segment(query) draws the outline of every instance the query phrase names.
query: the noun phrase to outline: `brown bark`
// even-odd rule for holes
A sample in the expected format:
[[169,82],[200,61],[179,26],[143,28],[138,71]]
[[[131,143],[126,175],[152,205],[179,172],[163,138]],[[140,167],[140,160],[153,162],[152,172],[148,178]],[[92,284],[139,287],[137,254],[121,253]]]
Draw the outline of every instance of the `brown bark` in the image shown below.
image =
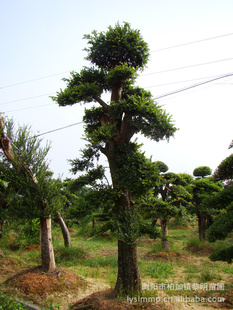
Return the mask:
[[162,249],[167,250],[168,250],[169,246],[168,233],[167,223],[167,219],[161,218],[160,217],[161,227],[161,243]]
[[116,285],[114,291],[116,295],[127,295],[132,296],[137,293],[141,292],[141,280],[137,256],[137,250],[136,243],[128,244],[123,241],[118,240],[118,275]]
[[[134,212],[134,208],[131,199],[131,193],[124,188],[119,188],[116,163],[115,150],[118,146],[119,143],[128,143],[133,135],[134,132],[130,125],[128,120],[124,114],[116,120],[113,121],[117,123],[117,131],[111,142],[106,143],[105,147],[101,150],[103,154],[105,154],[108,159],[113,188],[121,193],[120,197],[117,198],[115,202],[115,213],[119,220],[121,227],[128,235],[130,232],[127,226],[127,222],[124,217],[125,212]],[[136,243],[133,238],[129,241],[124,239],[124,237],[118,239],[118,273],[116,285],[114,291],[115,295],[128,295],[132,296],[136,293],[141,291],[141,278],[138,263]],[[122,85],[116,85],[112,87],[111,101],[117,102],[121,99],[122,93]],[[101,124],[107,121],[105,119],[101,119]]]
[[[115,295],[127,295],[132,296],[138,292],[141,292],[141,278],[138,263],[136,241],[129,242],[122,240],[118,240],[118,273],[116,285],[114,291]],[[122,230],[129,234],[130,233],[127,221],[124,222],[125,216],[124,217],[125,212],[134,212],[134,207],[131,200],[131,194],[126,190],[122,189],[123,193],[116,201],[115,208],[116,206],[116,213],[119,217],[120,223],[122,226]],[[116,184],[118,182],[115,180]],[[129,236],[134,237],[135,236]]]
[[201,241],[205,241],[206,239],[206,231],[207,227],[206,224],[207,218],[206,220],[206,215],[201,212],[198,212],[197,216],[198,218],[198,224],[199,240]]
[[51,226],[51,218],[46,218],[42,217],[40,218],[41,238],[41,244],[42,264],[42,270],[45,272],[53,272],[56,268],[53,249],[52,243]]
[[56,215],[57,215],[57,219],[60,225],[62,232],[65,246],[68,247],[70,247],[71,242],[70,237],[69,231],[64,221],[59,212],[57,212]]

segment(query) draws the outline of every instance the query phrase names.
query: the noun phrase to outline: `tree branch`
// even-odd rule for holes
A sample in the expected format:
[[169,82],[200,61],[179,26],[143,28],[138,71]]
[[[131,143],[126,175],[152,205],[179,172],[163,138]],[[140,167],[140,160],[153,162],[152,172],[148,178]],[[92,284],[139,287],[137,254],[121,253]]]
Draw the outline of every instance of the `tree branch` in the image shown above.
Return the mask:
[[109,112],[110,110],[109,111],[109,106],[99,97],[97,95],[93,97],[94,99],[95,100],[103,107],[105,111]]

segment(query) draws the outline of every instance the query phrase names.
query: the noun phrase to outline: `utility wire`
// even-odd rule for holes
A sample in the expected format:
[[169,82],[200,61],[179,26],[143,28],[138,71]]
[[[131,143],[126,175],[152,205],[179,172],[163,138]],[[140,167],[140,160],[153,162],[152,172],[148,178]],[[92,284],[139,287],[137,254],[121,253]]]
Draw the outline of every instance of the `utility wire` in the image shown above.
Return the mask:
[[[194,88],[211,82],[221,79],[226,78],[232,76],[233,76],[233,73],[229,73],[222,76],[217,77],[213,79],[208,80],[197,84],[192,85],[188,87],[181,89],[156,97],[152,98],[155,100],[162,98],[166,96],[172,95],[180,92]],[[36,135],[33,137],[38,137],[44,135],[54,132],[58,131],[74,126],[85,123],[83,122],[80,122],[72,124],[62,127],[52,130]]]
[[179,47],[187,45],[189,45],[202,42],[204,41],[216,39],[221,38],[227,36],[233,35],[233,33],[229,33],[227,34],[221,35],[209,38],[207,38],[199,40],[189,42],[180,44],[167,47],[161,48],[156,50],[150,51],[153,52],[157,52],[165,50]]
[[[156,52],[168,49],[176,48],[179,47],[191,44],[199,43],[204,41],[216,39],[227,36],[233,35],[233,33],[229,33],[227,34],[221,35],[209,38],[193,41],[172,46],[159,49],[151,51],[152,52]],[[1,87],[0,88],[1,89],[7,88],[19,85],[24,84],[35,81],[48,78],[51,77],[63,74],[69,73],[71,71],[64,71],[66,72],[62,72],[53,74],[50,75],[37,78],[25,81],[16,83],[14,84],[8,85]],[[73,71],[75,70],[70,70]]]
[[230,73],[225,75],[209,80],[199,83],[183,88],[175,91],[164,94],[157,97],[152,98],[155,100],[171,95],[181,92],[197,87],[214,81],[228,77],[233,76],[233,73]]
[[[155,100],[169,95],[175,94],[178,92],[184,91],[189,89],[192,88],[203,85],[204,84],[209,83],[213,81],[227,77],[233,75],[231,74],[223,74],[225,75],[217,76],[213,76],[212,75],[213,79],[202,82],[177,90],[176,90],[173,92],[168,93],[164,95],[161,97],[152,98],[155,99]],[[203,78],[202,78],[187,80],[181,81],[168,83],[162,84],[146,87],[144,88],[150,88],[158,86],[162,86],[174,84],[179,83],[187,82],[196,80],[201,79],[206,79],[207,77]],[[2,112],[3,113],[7,113],[24,110],[36,108],[46,106],[51,105],[53,104],[45,104],[43,105],[36,106],[32,107],[29,107],[18,109]],[[22,98],[21,100],[23,100]]]
[[1,89],[8,88],[16,86],[23,84],[26,84],[27,83],[36,81],[48,78],[56,76],[63,74],[70,73],[71,71],[75,71],[73,70],[69,71],[67,71],[53,74],[37,78],[28,80],[26,81],[19,82],[14,84],[8,85],[1,87],[0,88]]
[[49,96],[54,94],[54,92],[52,93],[39,95],[25,98],[14,100],[1,103],[0,104],[1,105],[3,105],[15,102],[27,100],[41,97],[45,96]]
[[226,61],[233,60],[233,58],[228,58],[226,59],[217,60],[209,62],[208,62],[197,64],[181,67],[169,69],[161,71],[153,72],[152,73],[142,74],[141,77],[151,75],[157,74],[164,73],[172,71],[180,70],[189,68],[194,67],[200,66],[207,65],[220,62]]
[[83,122],[77,122],[79,123],[75,123],[67,126],[62,127],[52,130],[33,136],[36,137],[37,139],[37,137],[48,134],[49,133],[55,132],[61,130],[74,126],[85,123]]
[[2,112],[3,113],[8,113],[20,111],[25,110],[37,108],[47,106],[52,106],[53,105],[54,107],[54,104],[50,103],[52,104],[46,104],[35,106],[22,108],[8,111]]
[[[215,76],[205,77],[193,79],[186,80],[174,82],[159,84],[151,86],[144,87],[147,88],[151,88],[156,87],[169,85],[181,83],[189,82],[197,80],[205,79],[209,78],[216,77],[216,74]],[[0,105],[10,104],[11,103],[27,100],[41,97],[45,96],[49,96],[55,94],[55,92],[52,93],[46,94],[45,94],[29,97],[13,100],[5,102],[0,103]],[[17,109],[18,110],[10,111],[5,111],[5,113],[10,112],[12,112],[22,110],[22,109]],[[44,105],[41,105],[39,106],[32,107],[33,108],[40,107]],[[28,108],[29,109],[31,109],[31,107],[29,107]],[[24,108],[23,109],[28,109],[26,108]]]

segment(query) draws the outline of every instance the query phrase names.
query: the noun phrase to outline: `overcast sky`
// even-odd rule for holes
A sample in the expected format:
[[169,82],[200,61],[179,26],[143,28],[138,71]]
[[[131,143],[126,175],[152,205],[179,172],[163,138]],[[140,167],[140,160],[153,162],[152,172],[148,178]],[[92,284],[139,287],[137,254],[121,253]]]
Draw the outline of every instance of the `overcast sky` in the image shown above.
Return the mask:
[[[83,59],[87,54],[83,51],[87,42],[83,38],[83,34],[90,34],[92,30],[105,31],[109,25],[113,26],[118,22],[128,21],[134,29],[139,29],[144,39],[149,45],[151,54],[147,69],[138,77],[137,84],[151,91],[155,98],[160,97],[157,101],[172,117],[179,130],[169,142],[163,141],[158,143],[139,137],[139,141],[144,143],[143,149],[148,157],[165,162],[168,166],[170,171],[192,173],[196,167],[206,165],[214,171],[221,161],[232,153],[227,149],[233,138],[232,126],[233,75],[181,92],[163,97],[162,95],[228,74],[233,73],[233,0],[120,0],[116,1],[98,0],[81,1],[77,0],[0,0],[0,26],[1,38],[0,61],[0,111],[13,118],[17,124],[30,124],[34,133],[43,133],[63,127],[82,122],[84,107],[77,104],[71,107],[58,107],[49,97],[66,86],[61,78],[68,78],[71,71],[77,71],[90,64]],[[67,161],[80,156],[80,150],[85,144],[83,133],[83,123],[65,129],[46,134],[43,138],[52,142],[52,148],[49,154],[50,166],[55,176],[74,177],[69,172],[70,167]]]

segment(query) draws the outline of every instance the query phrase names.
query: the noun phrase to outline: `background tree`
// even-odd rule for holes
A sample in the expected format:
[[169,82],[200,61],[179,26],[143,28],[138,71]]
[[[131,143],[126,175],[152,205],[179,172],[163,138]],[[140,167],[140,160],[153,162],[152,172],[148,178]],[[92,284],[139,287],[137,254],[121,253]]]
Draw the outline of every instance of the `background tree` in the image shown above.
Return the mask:
[[[215,219],[213,223],[208,230],[207,233],[208,240],[211,242],[215,242],[217,239],[222,240],[226,239],[233,230],[233,168],[233,154],[222,161],[215,171],[213,175],[216,180],[224,182],[224,186],[223,190],[211,199],[209,203],[217,209],[221,211]],[[222,250],[221,249],[210,258],[217,260],[222,260],[232,262],[233,258],[233,246]],[[232,142],[229,148],[233,148],[233,144]]]
[[20,127],[14,132],[12,122],[7,122],[3,126],[3,120],[1,120],[1,147],[7,159],[2,162],[5,178],[14,192],[14,209],[10,203],[8,212],[15,218],[19,218],[27,220],[38,218],[40,219],[42,268],[45,272],[51,272],[56,268],[55,263],[52,243],[51,230],[51,215],[62,202],[62,197],[60,191],[60,181],[52,179],[52,174],[49,170],[46,158],[50,146],[41,147],[41,140],[35,136],[31,136],[29,127]]
[[207,228],[211,225],[213,219],[213,215],[217,211],[209,204],[207,202],[210,196],[214,195],[222,189],[221,183],[216,183],[213,177],[208,177],[211,173],[211,169],[206,166],[202,166],[195,169],[193,173],[196,178],[193,182],[192,185],[193,203],[194,207],[193,212],[197,215],[198,223],[199,238],[202,242],[206,240],[206,232]]
[[190,184],[192,177],[186,174],[176,174],[168,171],[167,165],[159,161],[155,163],[160,172],[158,180],[157,180],[153,190],[154,200],[151,200],[152,204],[149,208],[152,208],[152,213],[154,217],[160,219],[161,231],[161,242],[162,248],[167,250],[169,246],[168,233],[168,223],[171,218],[179,218],[184,217],[187,212],[187,207],[189,207],[191,199],[191,195],[186,188]]
[[[137,291],[141,291],[141,282],[138,264],[134,230],[130,230],[136,222],[134,199],[144,194],[150,187],[155,172],[151,163],[140,150],[140,146],[131,138],[136,134],[141,133],[152,140],[159,141],[164,138],[169,139],[174,133],[176,129],[171,121],[171,117],[153,101],[151,93],[133,85],[136,79],[137,71],[143,69],[147,63],[149,55],[148,45],[142,38],[140,32],[131,28],[127,22],[123,26],[116,24],[114,28],[110,26],[107,31],[98,33],[94,31],[89,35],[84,36],[88,41],[89,46],[86,50],[88,54],[87,58],[95,67],[85,68],[78,73],[72,72],[70,79],[65,79],[67,87],[52,98],[61,106],[72,105],[79,102],[88,103],[94,101],[98,103],[99,107],[95,105],[90,109],[86,109],[84,118],[86,139],[88,143],[82,154],[82,159],[75,159],[72,163],[76,170],[85,170],[93,167],[94,159],[98,159],[101,153],[107,157],[111,176],[115,203],[114,212],[117,216],[119,234],[118,247],[118,275],[114,293],[132,295]],[[106,91],[110,93],[110,103],[105,102],[101,97]]]

